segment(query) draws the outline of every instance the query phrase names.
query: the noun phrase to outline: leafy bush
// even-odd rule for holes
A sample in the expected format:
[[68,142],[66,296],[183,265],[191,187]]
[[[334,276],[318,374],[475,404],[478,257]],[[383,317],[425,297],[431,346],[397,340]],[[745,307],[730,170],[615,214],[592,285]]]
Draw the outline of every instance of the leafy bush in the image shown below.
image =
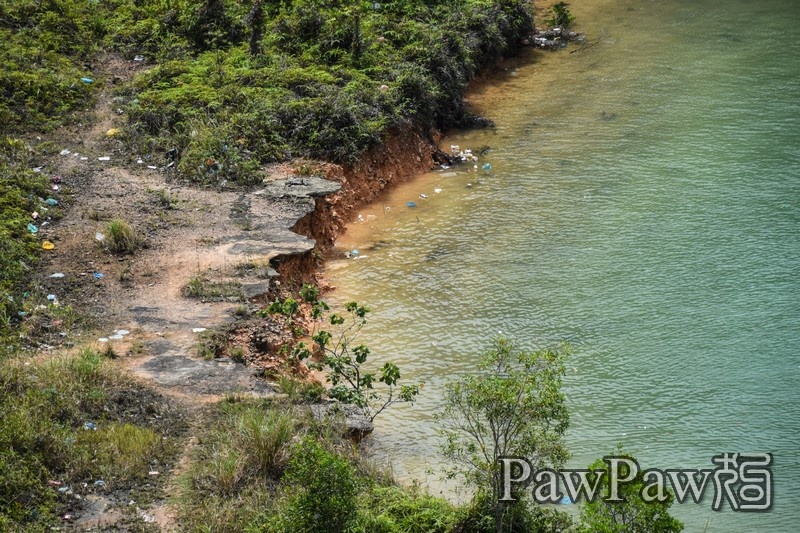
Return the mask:
[[328,451],[313,439],[305,439],[294,453],[285,477],[284,482],[290,486],[292,491],[289,501],[287,517],[290,532],[318,531],[323,523],[325,531],[336,533],[344,532],[355,518],[356,498],[358,486],[354,471],[347,461]]

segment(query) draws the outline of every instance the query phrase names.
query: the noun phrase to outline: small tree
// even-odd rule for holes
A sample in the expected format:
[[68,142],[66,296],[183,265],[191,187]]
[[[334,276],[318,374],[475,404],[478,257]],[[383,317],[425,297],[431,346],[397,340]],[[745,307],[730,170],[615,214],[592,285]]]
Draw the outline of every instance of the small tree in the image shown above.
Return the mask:
[[[621,501],[607,501],[611,489],[608,463],[598,459],[588,469],[597,473],[588,475],[593,485],[597,475],[602,475],[599,485],[599,493],[601,497],[582,505],[580,514],[581,520],[581,533],[677,533],[683,530],[683,524],[668,513],[673,501],[672,493],[666,492],[666,500],[645,501],[642,497],[642,492],[646,486],[643,473],[640,469],[632,480],[618,485],[618,496]],[[634,457],[619,450],[613,455],[636,462]],[[630,471],[617,472],[620,479],[630,477]],[[623,461],[619,466],[626,467]]]
[[[297,336],[300,332],[295,326],[296,317],[300,312],[301,302],[309,305],[311,322],[309,334],[313,344],[302,341],[296,342],[291,355],[301,361],[308,361],[307,366],[317,370],[328,370],[327,380],[332,385],[328,392],[329,396],[343,403],[355,405],[370,422],[389,406],[403,402],[414,402],[423,384],[399,385],[400,372],[396,364],[386,362],[378,374],[366,371],[364,366],[370,353],[368,346],[355,343],[367,321],[366,317],[370,310],[356,302],[346,303],[344,314],[335,313],[329,314],[330,308],[325,302],[319,299],[319,289],[305,284],[300,292],[301,301],[290,298],[273,302],[266,312],[284,315]],[[383,393],[377,391],[374,387],[379,382],[386,386]]]
[[446,439],[442,449],[445,456],[457,464],[449,475],[463,474],[478,490],[478,496],[490,486],[495,525],[498,532],[503,531],[504,513],[503,503],[499,501],[501,486],[499,457],[524,457],[535,467],[551,466],[559,468],[568,457],[562,438],[568,426],[568,413],[561,385],[568,346],[564,345],[561,349],[526,352],[515,350],[512,341],[504,338],[494,340],[494,347],[480,360],[478,374],[466,376],[446,386],[444,408],[436,418],[444,424],[443,434]]
[[568,28],[575,19],[575,16],[569,11],[568,4],[562,1],[557,3],[552,7],[553,15],[547,22],[552,26],[556,26],[564,28]]

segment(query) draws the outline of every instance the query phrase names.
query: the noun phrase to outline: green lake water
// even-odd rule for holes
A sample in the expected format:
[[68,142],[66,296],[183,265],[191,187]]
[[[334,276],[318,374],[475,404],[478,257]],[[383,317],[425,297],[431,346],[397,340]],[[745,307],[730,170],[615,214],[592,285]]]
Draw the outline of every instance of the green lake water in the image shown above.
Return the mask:
[[439,479],[444,463],[437,453],[437,427],[432,418],[439,405],[444,382],[473,370],[477,356],[500,330],[524,347],[547,346],[566,339],[575,347],[565,384],[572,420],[567,439],[572,466],[583,467],[621,443],[648,468],[713,468],[711,456],[724,452],[769,452],[774,454],[774,509],[768,513],[711,512],[711,491],[701,503],[674,505],[673,512],[693,531],[786,531],[800,531],[800,4],[792,0],[614,1],[572,1],[571,8],[592,46],[570,48],[556,53],[532,52],[469,98],[477,111],[497,122],[494,130],[453,133],[442,144],[492,148],[477,164],[431,173],[401,187],[377,205],[367,208],[339,243],[342,250],[358,248],[365,258],[329,262],[326,276],[336,287],[333,302],[355,299],[374,310],[364,338],[377,359],[397,362],[407,379],[426,383],[419,403],[381,415],[374,438],[378,453],[400,478],[458,499],[457,488]]

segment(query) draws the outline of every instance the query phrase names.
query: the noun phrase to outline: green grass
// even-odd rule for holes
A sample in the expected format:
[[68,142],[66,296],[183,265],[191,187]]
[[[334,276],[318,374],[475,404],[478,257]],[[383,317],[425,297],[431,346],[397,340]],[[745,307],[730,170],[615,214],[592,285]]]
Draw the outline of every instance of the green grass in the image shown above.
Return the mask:
[[86,350],[77,355],[64,355],[33,363],[16,358],[0,362],[0,530],[31,530],[55,523],[56,513],[68,503],[48,481],[54,480],[79,492],[83,482],[94,489],[98,480],[103,480],[102,491],[131,487],[148,481],[148,472],[152,465],[163,465],[173,460],[177,450],[177,439],[167,434],[167,428],[149,423],[153,414],[163,414],[164,400],[134,382],[97,353]]
[[121,219],[115,218],[108,222],[105,228],[105,238],[104,243],[107,249],[113,253],[132,254],[142,246],[144,242],[143,237],[134,230],[129,223]]
[[209,414],[189,467],[183,477],[178,497],[180,528],[185,531],[254,532],[273,532],[306,531],[309,524],[325,524],[326,531],[343,531],[371,533],[431,532],[450,531],[458,516],[455,508],[444,500],[396,486],[385,473],[379,472],[361,456],[353,443],[344,438],[344,428],[336,423],[321,423],[314,420],[307,407],[276,400],[260,400],[236,397],[220,403]]

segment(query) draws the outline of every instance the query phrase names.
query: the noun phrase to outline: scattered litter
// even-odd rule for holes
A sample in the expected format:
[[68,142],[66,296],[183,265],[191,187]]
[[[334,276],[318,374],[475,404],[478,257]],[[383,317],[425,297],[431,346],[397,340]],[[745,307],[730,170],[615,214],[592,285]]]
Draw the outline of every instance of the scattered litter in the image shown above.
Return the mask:
[[86,84],[90,84],[93,83],[94,80],[92,78],[84,77],[83,77],[79,79]]
[[158,471],[150,471],[149,470],[148,475],[153,476],[157,476],[161,473]]
[[106,132],[106,136],[110,137],[114,137],[120,134],[121,130],[118,128],[111,128]]
[[52,302],[56,301],[57,298],[55,294],[48,294],[47,296],[47,300]]
[[39,213],[35,211],[31,213],[31,218],[35,220],[39,218]]
[[159,167],[152,165],[148,165],[147,168],[150,169],[155,170]]
[[106,485],[105,481],[103,480],[96,480],[94,483],[94,485],[98,487],[102,487]]
[[64,278],[65,276],[65,274],[61,272],[59,272],[51,275],[50,274],[50,278],[58,278],[56,279]]
[[460,148],[459,145],[452,145],[450,146],[450,150],[452,153],[456,153],[460,152]]
[[89,157],[84,156],[80,157],[80,159],[81,161],[85,161],[89,159],[87,158]]
[[59,185],[52,185],[51,188],[52,190],[58,192],[60,188]]
[[486,171],[490,171],[492,168],[491,164],[487,162],[482,167],[483,170]]
[[71,152],[70,150],[66,148],[59,152],[61,156],[66,156],[70,154]]
[[19,317],[24,318],[28,313],[23,311],[19,311],[18,314]]
[[58,492],[65,493],[68,491],[69,491],[69,486],[65,486],[58,489]]
[[32,170],[37,173],[41,173],[43,169],[43,167],[34,167]]
[[384,84],[379,87],[380,91],[384,92],[388,90],[389,88],[389,86]]
[[148,523],[154,523],[156,519],[155,518],[154,516],[150,515],[145,512],[141,510],[139,510],[139,515],[143,522]]
[[470,188],[474,185],[471,183],[467,183],[466,186],[468,188]]
[[52,486],[59,486],[63,483],[60,481],[52,480],[48,480],[48,484]]
[[98,337],[98,342],[104,343],[109,342],[109,338],[103,337],[99,338]]
[[137,55],[132,59],[135,61],[140,62],[144,61],[145,57],[141,55]]
[[35,225],[31,223],[30,222],[27,226],[28,231],[33,234],[39,233],[38,232],[39,228]]
[[95,423],[90,421],[89,421],[84,424],[84,430],[97,430],[97,427]]
[[351,255],[349,256],[356,257],[360,255],[360,251],[356,249],[355,249],[348,253]]
[[100,272],[94,272],[93,274],[94,278],[98,279],[102,279],[104,278],[104,274]]
[[200,333],[206,331],[207,328],[201,327],[197,327],[199,328],[193,328],[192,331],[194,333]]
[[101,232],[96,232],[95,237],[96,240],[100,242],[103,242],[105,239],[105,235]]
[[102,156],[97,158],[99,159],[97,160],[102,161],[110,161],[110,156]]
[[44,241],[43,241],[41,246],[43,250],[52,250],[56,247],[55,246],[52,242],[46,240]]
[[109,340],[123,340],[124,336],[122,335],[117,334],[109,336]]
[[559,502],[559,504],[565,505],[574,503],[571,498],[567,495],[565,495]]
[[71,514],[65,514],[63,517],[63,519],[68,521],[73,519],[73,515]]
[[440,188],[436,188],[435,190],[434,188],[434,193],[437,194],[441,193],[442,191],[442,189]]
[[130,332],[128,330],[120,329],[119,330],[115,330],[114,333],[120,335],[128,335]]
[[138,164],[142,164],[145,162],[140,158],[138,158],[136,162]]
[[418,196],[422,199],[427,199],[428,197],[428,195],[423,193]]
[[416,203],[412,201],[408,201],[406,205],[410,208],[414,208],[416,207]]
[[52,177],[51,175],[51,183],[56,184],[61,183],[62,179],[61,177],[57,175],[53,175]]
[[58,201],[54,198],[49,198],[44,202],[49,206],[54,207],[58,205]]

